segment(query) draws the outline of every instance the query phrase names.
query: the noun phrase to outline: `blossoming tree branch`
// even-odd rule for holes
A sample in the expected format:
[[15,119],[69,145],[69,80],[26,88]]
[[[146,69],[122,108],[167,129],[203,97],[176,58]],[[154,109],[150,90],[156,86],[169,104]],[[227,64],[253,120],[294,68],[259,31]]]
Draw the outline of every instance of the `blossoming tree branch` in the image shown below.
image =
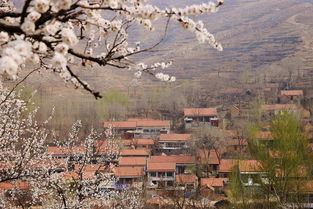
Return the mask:
[[184,8],[169,8],[161,9],[142,0],[33,0],[25,0],[21,9],[15,8],[11,0],[0,0],[0,48],[1,52],[0,65],[0,76],[16,80],[22,70],[26,68],[38,69],[38,71],[47,71],[59,75],[64,81],[72,83],[77,88],[82,88],[93,94],[96,99],[101,97],[100,93],[93,89],[90,85],[80,78],[75,70],[79,68],[78,64],[85,67],[90,67],[96,64],[103,67],[107,66],[130,69],[134,70],[134,74],[138,79],[143,73],[147,73],[163,81],[172,82],[177,79],[161,71],[170,66],[172,62],[161,62],[149,64],[135,62],[132,57],[137,54],[146,52],[158,46],[164,38],[146,48],[142,48],[140,42],[132,43],[129,39],[129,27],[137,23],[149,31],[153,31],[153,21],[164,18],[167,22],[165,27],[165,35],[169,21],[174,21],[190,32],[194,33],[200,43],[205,43],[221,52],[222,47],[205,27],[202,21],[194,21],[190,16],[197,16],[207,13],[216,12],[224,1],[203,3],[199,5],[191,5]]

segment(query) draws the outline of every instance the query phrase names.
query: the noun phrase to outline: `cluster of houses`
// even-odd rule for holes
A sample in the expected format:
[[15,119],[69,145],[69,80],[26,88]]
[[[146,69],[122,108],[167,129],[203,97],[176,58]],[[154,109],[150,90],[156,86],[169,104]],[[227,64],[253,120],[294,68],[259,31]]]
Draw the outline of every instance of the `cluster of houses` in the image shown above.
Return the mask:
[[[154,195],[165,190],[187,190],[191,193],[200,191],[201,195],[216,199],[224,198],[230,181],[231,172],[236,164],[238,166],[243,185],[247,187],[260,185],[257,179],[263,178],[264,174],[260,169],[259,162],[255,160],[236,159],[225,157],[224,153],[246,152],[248,147],[248,141],[233,130],[223,130],[227,139],[223,151],[212,149],[205,150],[196,148],[196,152],[191,152],[190,141],[193,137],[191,130],[196,127],[203,126],[210,126],[221,127],[221,122],[216,108],[184,108],[185,133],[173,133],[170,120],[158,120],[146,118],[130,118],[124,121],[104,121],[104,129],[113,131],[115,140],[108,141],[107,139],[95,141],[91,151],[82,145],[69,148],[52,146],[47,147],[51,156],[49,172],[63,173],[64,179],[78,178],[76,170],[83,170],[83,179],[93,179],[99,172],[111,174],[117,180],[106,185],[106,189],[127,189],[134,186],[146,189],[148,194]],[[280,103],[261,106],[262,113],[265,118],[271,117],[281,111],[302,112],[306,118],[310,117],[310,113],[302,108],[295,102],[303,98],[303,90],[285,90],[281,92]],[[258,132],[256,136],[257,140],[269,142],[273,139],[269,130],[266,126],[262,131]],[[94,153],[94,157],[82,166],[79,160],[89,152]],[[233,105],[230,111],[233,117],[240,117],[241,109]],[[6,183],[0,183],[0,191],[14,188]],[[206,175],[198,175],[198,167],[205,167]],[[307,120],[306,129],[313,132],[313,126]],[[20,187],[26,188],[27,185],[20,183]],[[270,90],[264,89],[265,94]],[[309,192],[313,192],[312,186]]]

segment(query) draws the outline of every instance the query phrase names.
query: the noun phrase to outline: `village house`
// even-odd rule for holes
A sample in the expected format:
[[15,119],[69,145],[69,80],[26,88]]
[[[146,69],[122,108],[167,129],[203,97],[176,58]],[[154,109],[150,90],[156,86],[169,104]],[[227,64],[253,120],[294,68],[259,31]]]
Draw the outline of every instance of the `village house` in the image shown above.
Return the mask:
[[144,168],[144,171],[146,166],[147,157],[122,157],[120,158],[118,163],[119,167],[140,167]]
[[212,177],[210,178],[201,178],[200,183],[201,189],[201,193],[203,194],[207,193],[208,194],[212,192],[215,193],[224,193],[225,187],[229,180],[228,178],[218,178]]
[[133,138],[133,136],[132,131],[133,133],[136,129],[136,125],[137,125],[135,121],[107,121],[109,122],[104,122],[104,128],[105,130],[110,129],[112,129],[114,135],[117,136],[122,136],[125,138]]
[[70,147],[65,147],[49,146],[47,149],[47,151],[53,160],[54,159],[62,159],[69,158],[69,160],[73,161],[77,160],[81,158],[85,155],[87,150],[86,149],[84,146],[75,146],[68,148]]
[[230,175],[233,169],[236,164],[237,162],[238,164],[238,160],[232,159],[221,159],[218,171],[218,176],[221,178],[230,178]]
[[191,138],[191,134],[161,134],[159,139],[158,142],[158,152],[168,154],[166,155],[175,154],[186,154],[188,151],[188,146],[187,141]]
[[184,116],[185,128],[189,128],[203,126],[203,125],[214,126],[218,126],[218,118],[217,109],[215,108],[184,108]]
[[119,188],[128,188],[131,184],[143,182],[144,175],[144,171],[142,167],[115,167],[113,170],[115,177],[119,179],[118,180],[116,187]]
[[120,144],[115,140],[96,140],[94,143],[93,151],[96,159],[94,160],[97,161],[92,163],[105,163],[103,164],[117,163],[118,158],[120,150]]
[[158,120],[150,119],[134,118],[130,118],[126,121],[116,121],[104,122],[104,129],[106,130],[110,128],[111,128],[116,135],[121,136],[126,139],[139,138],[159,138],[160,133],[161,134],[165,134],[170,132],[170,121],[168,120]]
[[174,163],[169,161],[166,163],[161,163],[151,162],[147,162],[147,172],[148,182],[150,182],[150,187],[159,187],[157,188],[164,187],[173,187],[175,182],[175,179],[176,163]]
[[195,164],[195,157],[191,155],[171,155],[167,156],[151,156],[150,161],[152,163],[169,163],[167,162],[175,163],[175,170],[176,174],[182,174],[191,173],[191,170],[190,170]]
[[207,166],[207,171],[210,172],[216,172],[220,163],[220,159],[219,154],[217,151],[213,150],[198,149],[196,153],[198,159],[201,163],[202,164],[206,164]]
[[151,151],[148,149],[142,148],[140,149],[122,149],[120,152],[120,156],[123,157],[149,157],[151,155]]
[[296,113],[298,110],[298,108],[296,104],[273,104],[271,105],[262,105],[261,108],[263,116],[264,117],[271,117],[278,114],[279,113],[283,111],[291,112],[292,113]]
[[298,102],[303,98],[303,90],[282,90],[281,93],[280,98],[280,102],[283,103],[287,103],[295,101],[299,101]]
[[192,175],[180,174],[181,175],[176,175],[176,186],[178,187],[182,187],[184,189],[189,189],[187,190],[196,189],[198,186],[198,177],[196,175]]
[[143,139],[138,138],[140,139],[132,139],[130,143],[130,146],[134,147],[135,149],[140,148],[153,149],[155,144],[155,140],[153,139],[149,139],[141,138]]
[[135,132],[134,138],[153,138],[151,139],[159,138],[160,134],[166,134],[170,132],[170,121],[168,120],[138,120],[137,123],[136,134]]
[[261,182],[264,177],[265,179],[265,175],[267,175],[263,172],[262,171],[260,164],[257,160],[240,160],[238,165],[239,165],[240,178],[242,183],[248,190],[252,189],[252,190],[257,188],[257,187],[261,185]]
[[227,150],[226,152],[228,153],[238,151],[246,151],[248,147],[248,143],[247,139],[243,139],[244,138],[240,139],[230,139],[226,141]]

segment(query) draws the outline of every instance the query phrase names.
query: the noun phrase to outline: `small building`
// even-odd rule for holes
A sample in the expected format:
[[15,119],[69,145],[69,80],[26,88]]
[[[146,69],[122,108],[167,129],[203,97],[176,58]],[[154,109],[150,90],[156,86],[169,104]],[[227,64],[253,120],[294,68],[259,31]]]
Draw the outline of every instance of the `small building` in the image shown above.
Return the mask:
[[166,134],[170,132],[170,121],[168,120],[138,120],[137,123],[136,132],[134,136],[136,138],[153,138],[151,139],[159,138],[159,135],[162,134]]
[[125,138],[133,138],[133,134],[130,134],[136,130],[137,124],[135,121],[106,121],[108,122],[104,122],[104,129],[106,130],[111,128],[114,134],[118,136],[122,136]]
[[153,139],[147,139],[141,138],[143,139],[132,139],[131,143],[131,147],[132,146],[137,149],[138,148],[144,148],[151,149],[153,148],[155,144],[155,140]]
[[66,147],[51,146],[50,145],[47,149],[48,154],[50,155],[52,159],[64,159],[69,157],[70,152],[68,148]]
[[136,182],[142,182],[144,177],[144,171],[142,167],[117,167],[113,169],[114,174],[118,179],[118,183],[117,181],[118,186],[116,187],[123,187],[120,185],[127,185],[124,187],[128,187],[128,185],[130,185]]
[[227,182],[228,184],[229,179],[227,178],[216,178],[213,177],[209,178],[201,178],[200,182],[201,190],[202,190],[201,193],[205,193],[205,190],[209,190],[206,192],[210,193],[210,191],[214,193],[223,193],[225,188],[224,188]]
[[218,171],[218,176],[221,178],[230,178],[230,175],[234,167],[238,162],[238,160],[232,159],[221,159]]
[[146,167],[146,163],[147,159],[146,157],[121,157],[119,160],[119,166],[122,167],[140,167],[144,168]]
[[240,160],[239,162],[239,166],[240,178],[242,182],[245,187],[257,187],[261,185],[262,178],[264,177],[265,173],[263,172],[262,171],[260,162],[256,160]]
[[160,120],[136,118],[131,118],[126,121],[114,121],[104,122],[104,129],[106,130],[110,128],[111,128],[116,135],[121,136],[126,139],[139,138],[159,138],[159,135],[163,133],[169,133],[170,129],[170,121],[168,120]]
[[148,162],[147,165],[147,172],[148,180],[151,184],[150,183],[151,186],[164,187],[170,187],[174,186],[175,180],[176,163],[174,163],[169,161],[166,163],[162,163]]
[[298,111],[297,105],[295,104],[273,104],[271,105],[263,105],[262,104],[261,109],[263,112],[263,116],[267,116],[271,117],[278,114],[279,113],[283,111],[288,111],[286,112],[294,113]]
[[243,139],[243,138],[241,139],[230,139],[226,141],[227,147],[227,152],[240,151],[246,151],[248,147],[248,143],[247,139]]
[[184,111],[184,116],[185,128],[189,128],[202,126],[205,125],[214,126],[218,126],[218,118],[217,109],[215,108],[185,108]]
[[96,158],[96,162],[93,163],[103,163],[107,164],[112,163],[117,163],[118,158],[120,151],[120,144],[115,140],[97,140],[94,142],[94,146],[93,150]]
[[296,101],[300,101],[303,97],[303,90],[282,90],[281,93],[280,98],[280,102],[285,103]]
[[208,161],[209,170],[212,171],[217,171],[220,163],[220,159],[219,154],[218,152],[214,150],[210,150],[209,152]]
[[211,171],[217,171],[218,167],[220,163],[220,159],[219,154],[217,151],[213,150],[199,149],[196,154],[198,158],[202,164],[206,164],[208,166],[207,168],[207,172]]
[[120,156],[123,157],[149,157],[151,153],[152,152],[148,149],[143,148],[141,149],[122,149],[120,152]]
[[183,154],[187,153],[188,148],[187,141],[191,138],[191,134],[161,134],[158,143],[158,151],[162,153],[164,153],[168,155],[173,154]]
[[191,173],[190,168],[194,166],[195,164],[195,157],[191,155],[170,155],[168,156],[151,156],[150,162],[153,163],[166,163],[170,162],[175,163],[176,168],[175,170],[176,174],[178,174]]
[[198,177],[195,175],[191,175],[179,174],[181,175],[176,175],[176,186],[185,188],[190,190],[191,189],[196,189],[198,186]]

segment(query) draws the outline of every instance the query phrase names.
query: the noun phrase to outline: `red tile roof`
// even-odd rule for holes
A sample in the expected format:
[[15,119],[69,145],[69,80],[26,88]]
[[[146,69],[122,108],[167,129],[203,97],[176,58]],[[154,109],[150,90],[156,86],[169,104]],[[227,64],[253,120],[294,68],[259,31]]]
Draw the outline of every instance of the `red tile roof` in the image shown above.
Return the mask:
[[96,140],[94,143],[95,148],[95,152],[98,154],[118,154],[120,149],[119,141],[117,140],[107,141],[109,140]]
[[128,118],[127,121],[136,121],[134,122],[141,121],[151,121],[155,119],[149,118]]
[[191,164],[195,163],[195,157],[190,155],[170,155],[168,156],[151,156],[150,162],[155,163],[166,163],[170,162],[180,164]]
[[154,143],[155,143],[153,139],[133,139],[132,142],[132,144],[137,145],[154,145]]
[[82,169],[83,169],[84,172],[94,172],[98,171],[102,172],[105,171],[104,165],[100,164],[84,164],[86,165],[79,164],[75,164],[74,166],[74,170],[78,171]]
[[147,158],[145,157],[121,157],[119,160],[119,165],[122,166],[145,166],[146,164],[146,162]]
[[172,163],[166,162],[168,163],[156,163],[148,162],[147,165],[147,171],[150,172],[157,172],[155,171],[162,172],[170,171],[174,172],[176,169],[176,164],[171,162]]
[[256,160],[240,160],[239,163],[239,168],[240,172],[260,172],[261,170],[261,164]]
[[296,110],[297,108],[298,107],[294,104],[275,104],[271,105],[262,105],[261,108],[263,110],[271,111],[272,110]]
[[210,150],[209,154],[209,158],[208,163],[210,165],[216,165],[220,164],[219,156],[218,156],[219,154],[214,150]]
[[0,185],[0,190],[4,191],[5,190],[23,189],[27,189],[31,186],[26,182],[23,182],[19,181],[17,182],[1,182]]
[[290,96],[303,96],[303,90],[282,90],[281,93],[281,95]]
[[209,156],[209,150],[202,149],[198,149],[196,153],[197,155],[197,157],[199,157],[201,162],[206,163],[208,162]]
[[47,148],[47,152],[52,155],[68,155],[70,152],[68,148],[66,147],[65,147],[50,146]]
[[180,174],[182,175],[176,175],[176,183],[182,183],[189,184],[197,182],[198,178],[196,175],[186,175]]
[[113,128],[130,129],[134,129],[137,127],[169,127],[170,125],[170,121],[168,120],[162,120],[146,119],[132,118],[127,121],[118,121],[104,122],[104,128],[113,127]]
[[141,121],[137,121],[137,127],[170,127],[170,121],[168,120],[139,120]]
[[191,138],[191,134],[161,134],[160,137],[160,139],[158,140],[163,141],[186,141]]
[[150,150],[148,149],[123,149],[122,151],[121,149],[120,156],[149,156],[150,154]]
[[184,115],[187,116],[216,116],[217,114],[217,109],[215,108],[184,108]]
[[135,129],[136,127],[136,122],[132,121],[111,121],[109,122],[104,122],[104,128],[108,128],[110,127],[115,128],[119,128],[123,129],[124,128]]
[[233,167],[235,166],[238,161],[239,160],[231,159],[221,159],[219,167],[219,172],[225,173],[229,173],[231,172]]
[[201,178],[200,183],[201,186],[204,187],[222,187],[224,186],[224,182],[226,182],[230,179],[226,178]]
[[143,168],[139,167],[118,167],[114,168],[114,173],[116,177],[140,177],[144,175]]

